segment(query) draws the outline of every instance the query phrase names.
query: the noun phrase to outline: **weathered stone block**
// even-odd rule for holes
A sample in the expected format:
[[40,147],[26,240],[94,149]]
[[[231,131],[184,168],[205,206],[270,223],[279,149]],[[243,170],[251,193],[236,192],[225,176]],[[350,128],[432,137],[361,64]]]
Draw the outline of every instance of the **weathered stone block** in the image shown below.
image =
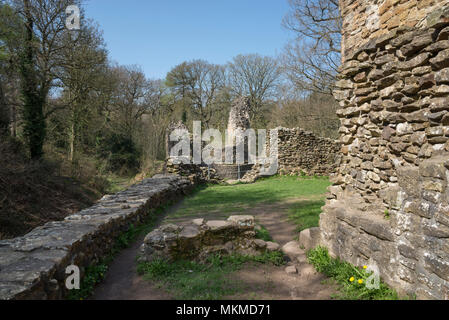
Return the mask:
[[320,228],[312,228],[301,231],[299,235],[299,244],[307,251],[314,248],[320,244],[321,239]]
[[423,177],[428,177],[440,179],[446,179],[446,169],[444,165],[445,161],[446,161],[445,157],[437,157],[439,158],[435,158],[424,161],[420,164],[419,170],[419,174]]
[[440,84],[449,83],[449,68],[446,68],[439,71],[435,74],[435,79],[436,83]]
[[429,253],[425,253],[424,257],[425,265],[426,269],[427,269],[433,272],[441,278],[445,280],[445,281],[449,281],[449,256],[445,257],[445,259],[442,259],[433,254]]
[[176,225],[170,224],[162,226],[148,234],[145,238],[140,250],[140,261],[145,261],[150,262],[156,259],[161,259],[172,261],[181,259],[196,260],[202,261],[212,254],[226,254],[239,253],[249,255],[256,255],[267,250],[271,251],[276,250],[276,244],[263,241],[255,238],[254,225],[254,217],[246,215],[244,216],[231,216],[226,220],[202,221],[202,225],[198,225],[198,221],[183,225]]
[[281,250],[282,250],[283,253],[288,256],[293,260],[297,257],[306,253],[304,251],[301,247],[300,243],[297,241],[291,241],[284,245]]
[[359,222],[360,224],[360,228],[369,234],[374,236],[382,240],[392,241],[394,240],[394,236],[392,232],[391,233],[391,228],[389,222],[384,220],[376,219],[374,219],[360,218]]

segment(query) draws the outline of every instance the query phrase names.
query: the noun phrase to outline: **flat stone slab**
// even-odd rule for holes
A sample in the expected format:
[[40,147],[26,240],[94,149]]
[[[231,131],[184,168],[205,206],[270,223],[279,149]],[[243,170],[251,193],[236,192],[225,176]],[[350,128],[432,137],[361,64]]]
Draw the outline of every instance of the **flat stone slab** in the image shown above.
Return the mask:
[[286,266],[285,272],[288,274],[297,274],[298,272],[297,268],[295,267],[297,266],[288,266],[287,268]]
[[277,243],[269,241],[266,242],[267,246],[267,250],[270,251],[278,251],[280,249],[280,245]]
[[227,221],[218,220],[214,220],[212,221],[208,221],[206,224],[206,226],[212,230],[220,230],[233,227],[232,226],[232,223],[231,223]]
[[198,226],[202,226],[204,224],[205,220],[206,219],[196,219],[192,220],[192,223]]
[[255,219],[254,216],[248,215],[241,215],[237,216],[238,215],[229,217],[227,221],[235,223],[242,227],[254,228],[255,223]]
[[292,260],[296,258],[301,255],[303,255],[306,253],[300,247],[300,245],[298,241],[291,241],[284,245],[281,250],[285,255],[289,256]]

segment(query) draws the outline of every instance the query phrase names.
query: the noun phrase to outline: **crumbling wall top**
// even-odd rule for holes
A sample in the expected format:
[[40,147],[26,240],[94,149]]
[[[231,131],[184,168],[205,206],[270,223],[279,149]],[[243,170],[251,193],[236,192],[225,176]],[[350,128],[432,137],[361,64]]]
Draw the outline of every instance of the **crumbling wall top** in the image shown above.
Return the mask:
[[423,28],[432,27],[437,21],[441,22],[441,17],[446,16],[449,20],[449,12],[443,9],[449,4],[449,0],[340,0],[340,8],[343,20],[342,25],[342,53],[343,61],[358,48],[371,40],[376,39],[389,33],[399,28]]

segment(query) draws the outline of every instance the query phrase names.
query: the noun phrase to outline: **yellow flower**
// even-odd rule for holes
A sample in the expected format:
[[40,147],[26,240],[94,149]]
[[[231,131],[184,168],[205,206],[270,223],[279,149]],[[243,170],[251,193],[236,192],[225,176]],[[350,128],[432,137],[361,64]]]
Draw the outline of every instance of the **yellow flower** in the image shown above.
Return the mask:
[[363,265],[363,269],[367,269],[367,268],[366,264],[364,267]]
[[359,279],[358,282],[359,284],[363,284],[363,279]]
[[352,277],[348,280],[351,282],[352,282],[356,279],[353,277]]

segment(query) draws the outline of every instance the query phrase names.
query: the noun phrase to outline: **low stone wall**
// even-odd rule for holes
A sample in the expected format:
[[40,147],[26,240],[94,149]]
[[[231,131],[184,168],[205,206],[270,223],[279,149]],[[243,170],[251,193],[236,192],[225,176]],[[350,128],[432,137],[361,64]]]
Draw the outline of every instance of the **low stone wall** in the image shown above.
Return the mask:
[[219,183],[224,179],[218,175],[216,169],[212,166],[208,167],[208,166],[204,164],[200,165],[192,164],[174,164],[172,159],[168,158],[165,164],[165,170],[168,174],[172,174],[181,176],[186,177],[190,181],[195,184],[204,183]]
[[150,262],[161,259],[168,261],[185,260],[193,260],[203,262],[209,257],[216,254],[225,255],[239,254],[246,255],[255,256],[267,251],[275,251],[279,249],[279,245],[272,242],[267,242],[256,237],[254,216],[242,215],[244,216],[232,216],[225,220],[215,220],[207,221],[201,218],[197,219],[178,225],[170,224],[164,225],[148,234],[144,240],[140,250],[139,261]]
[[249,172],[253,167],[253,165],[249,164],[238,165],[234,164],[219,164],[221,165],[216,164],[212,166],[215,170],[217,175],[220,179],[227,180],[235,180],[242,179],[248,171]]
[[98,261],[109,253],[113,246],[116,239],[120,234],[129,230],[130,226],[140,224],[155,209],[186,194],[192,189],[193,185],[189,180],[176,176],[157,175],[114,195],[105,196],[94,206],[67,217],[64,221],[51,222],[35,229],[22,237],[0,241],[0,300],[23,299],[62,299],[69,293],[65,287],[66,267],[74,264],[80,268],[82,276],[85,268]]
[[300,128],[278,128],[278,142],[279,164],[279,174],[300,174],[304,173],[308,175],[329,175],[333,173],[338,165],[340,146],[339,142],[326,138],[318,137],[311,132],[307,132]]

